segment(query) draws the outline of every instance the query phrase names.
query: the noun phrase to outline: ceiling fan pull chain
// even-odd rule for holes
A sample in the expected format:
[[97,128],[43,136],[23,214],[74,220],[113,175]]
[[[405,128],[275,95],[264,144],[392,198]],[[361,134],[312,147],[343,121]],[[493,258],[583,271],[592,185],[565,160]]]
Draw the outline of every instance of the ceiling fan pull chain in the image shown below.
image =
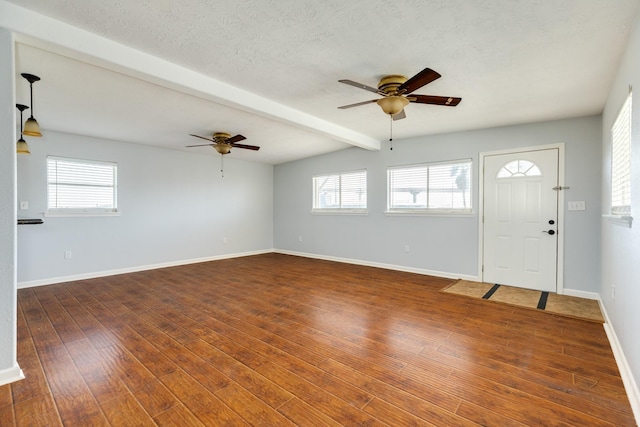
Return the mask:
[[393,120],[393,116],[389,115],[390,119],[390,139],[389,137],[390,145],[390,150],[393,150],[393,139],[392,134]]
[[224,167],[223,165],[224,157],[225,156],[221,155],[221,177],[224,178]]

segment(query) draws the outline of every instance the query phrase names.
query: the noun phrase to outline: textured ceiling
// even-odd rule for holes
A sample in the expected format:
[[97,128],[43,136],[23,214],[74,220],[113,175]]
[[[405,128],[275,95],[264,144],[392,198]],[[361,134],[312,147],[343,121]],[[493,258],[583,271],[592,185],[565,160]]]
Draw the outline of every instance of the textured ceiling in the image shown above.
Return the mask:
[[[462,103],[456,108],[411,104],[406,109],[407,119],[394,122],[394,139],[421,135],[580,116],[601,112],[638,7],[638,0],[357,0],[341,1],[281,0],[277,1],[165,0],[15,0],[8,2],[170,62],[274,103],[288,108],[383,142],[389,137],[389,120],[375,104],[339,111],[338,106],[376,98],[375,94],[338,83],[339,79],[352,79],[374,87],[383,74],[412,75],[428,66],[444,76],[416,92],[422,94],[463,97]],[[262,112],[256,115],[246,103],[205,96],[119,68],[106,67],[103,52],[93,51],[94,57],[62,54],[44,41],[18,37],[17,71],[38,74],[44,79],[36,85],[36,116],[44,128],[179,149],[195,142],[186,134],[225,131],[246,135],[246,143],[263,146],[260,152],[233,151],[235,157],[275,164],[350,146],[349,140],[302,125],[285,114]],[[24,96],[24,88],[19,88],[17,97]]]

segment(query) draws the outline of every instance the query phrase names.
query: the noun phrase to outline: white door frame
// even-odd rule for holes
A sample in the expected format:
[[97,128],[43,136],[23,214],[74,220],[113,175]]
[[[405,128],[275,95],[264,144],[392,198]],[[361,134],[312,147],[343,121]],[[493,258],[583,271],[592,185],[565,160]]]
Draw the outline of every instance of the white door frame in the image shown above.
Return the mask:
[[[479,153],[479,159],[478,172],[479,176],[478,216],[479,224],[478,255],[478,276],[482,282],[484,275],[483,271],[484,257],[484,225],[483,221],[484,213],[484,160],[485,156],[507,154],[513,154],[521,152],[536,151],[551,149],[558,149],[558,184],[561,188],[565,186],[564,181],[565,147],[563,143],[509,149]],[[563,283],[564,272],[564,190],[558,190],[557,245],[556,293],[560,294],[564,294],[564,281]]]

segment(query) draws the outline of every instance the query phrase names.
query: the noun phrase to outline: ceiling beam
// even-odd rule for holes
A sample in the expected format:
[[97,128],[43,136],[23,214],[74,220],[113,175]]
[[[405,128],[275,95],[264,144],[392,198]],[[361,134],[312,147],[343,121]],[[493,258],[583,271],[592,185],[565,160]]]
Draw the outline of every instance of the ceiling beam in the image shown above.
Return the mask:
[[271,119],[292,126],[324,135],[336,140],[369,150],[380,150],[380,141],[365,135],[327,121],[223,82],[160,58],[132,48],[87,31],[4,1],[0,0],[0,26],[14,33],[16,41],[104,68],[230,107]]

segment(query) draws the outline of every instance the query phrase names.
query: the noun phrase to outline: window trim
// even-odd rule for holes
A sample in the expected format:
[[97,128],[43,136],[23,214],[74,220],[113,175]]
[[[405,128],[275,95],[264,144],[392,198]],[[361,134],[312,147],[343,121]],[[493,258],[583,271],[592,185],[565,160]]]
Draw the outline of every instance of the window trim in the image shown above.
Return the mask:
[[[361,169],[331,173],[316,174],[312,176],[312,208],[310,212],[315,215],[368,215],[368,170],[365,168]],[[342,176],[350,174],[358,173],[360,172],[364,172],[365,182],[366,208],[319,208],[315,207],[316,199],[317,201],[315,179],[321,177],[326,177],[337,176],[340,180],[340,187],[339,189],[341,195],[342,191]]]
[[[47,207],[44,213],[44,217],[86,217],[109,216],[120,216],[117,200],[118,198],[118,179],[117,174],[118,166],[116,162],[94,160],[56,156],[46,156],[46,181]],[[110,208],[51,208],[49,197],[49,185],[54,183],[49,182],[49,171],[50,161],[64,161],[87,165],[92,164],[111,167],[113,171],[113,186],[111,187],[113,191],[113,202],[114,206]]]
[[[387,216],[421,216],[444,217],[471,217],[475,216],[475,211],[473,205],[473,158],[462,158],[442,161],[400,165],[392,166],[387,167],[387,207],[384,213]],[[390,176],[390,170],[401,169],[407,169],[423,167],[428,168],[432,166],[461,164],[464,163],[469,163],[469,202],[471,206],[466,209],[440,208],[390,208],[391,195]]]

